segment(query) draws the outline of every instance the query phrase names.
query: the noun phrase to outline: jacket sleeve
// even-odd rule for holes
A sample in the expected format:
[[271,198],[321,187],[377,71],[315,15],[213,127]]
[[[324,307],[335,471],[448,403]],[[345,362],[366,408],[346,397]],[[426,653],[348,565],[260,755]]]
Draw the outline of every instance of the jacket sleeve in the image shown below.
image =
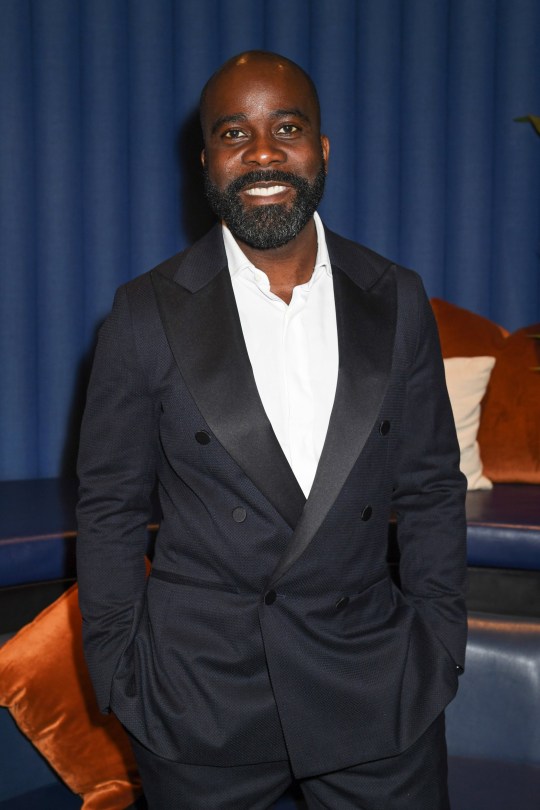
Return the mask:
[[138,356],[129,307],[127,288],[123,287],[117,292],[111,313],[100,330],[82,425],[78,465],[79,481],[77,560],[80,606],[83,619],[83,639],[88,666],[101,710],[108,711],[113,674],[127,642],[145,587],[145,554],[147,546],[147,527],[151,513],[151,497],[154,486],[157,421],[145,374]]
[[452,412],[447,391],[436,322],[419,278],[416,287],[416,305],[413,310],[417,313],[416,346],[408,373],[397,459],[394,471],[393,510],[397,519],[401,588],[451,655],[458,669],[463,669],[467,628],[464,594],[466,573],[466,530],[465,507],[466,480],[459,469],[459,449]]

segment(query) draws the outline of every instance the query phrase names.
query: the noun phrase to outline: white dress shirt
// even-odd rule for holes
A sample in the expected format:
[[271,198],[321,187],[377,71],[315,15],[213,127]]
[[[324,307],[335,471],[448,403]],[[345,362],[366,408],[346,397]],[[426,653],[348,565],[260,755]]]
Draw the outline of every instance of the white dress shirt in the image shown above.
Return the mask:
[[338,370],[338,342],[332,273],[322,223],[316,212],[314,218],[317,232],[318,248],[314,271],[309,281],[294,288],[289,306],[271,291],[268,276],[251,263],[239,247],[228,228],[223,224],[223,235],[229,269],[243,333],[260,398],[279,443],[306,497],[310,492],[326,435],[336,389]]

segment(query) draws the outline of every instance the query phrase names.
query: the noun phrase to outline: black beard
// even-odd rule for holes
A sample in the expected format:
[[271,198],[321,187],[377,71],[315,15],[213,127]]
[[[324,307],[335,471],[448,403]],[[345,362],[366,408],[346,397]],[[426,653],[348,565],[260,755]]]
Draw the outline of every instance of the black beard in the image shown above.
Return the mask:
[[[324,162],[312,184],[293,173],[277,170],[254,170],[234,180],[222,192],[210,179],[205,165],[204,172],[205,189],[207,198],[214,213],[223,220],[236,238],[256,249],[263,250],[274,249],[286,244],[296,237],[311,219],[323,195],[326,176]],[[281,203],[254,206],[248,209],[244,207],[239,192],[245,187],[261,181],[291,184],[297,192],[290,208]]]

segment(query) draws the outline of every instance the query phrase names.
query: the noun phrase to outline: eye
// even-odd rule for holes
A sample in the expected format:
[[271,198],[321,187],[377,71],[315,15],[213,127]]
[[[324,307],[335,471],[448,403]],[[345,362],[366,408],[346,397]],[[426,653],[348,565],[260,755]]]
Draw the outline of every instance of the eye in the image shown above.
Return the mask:
[[300,131],[300,129],[297,125],[291,124],[282,124],[277,131],[279,135],[280,134],[291,135],[296,133]]
[[221,137],[232,140],[236,140],[240,138],[245,137],[245,133],[240,129],[236,128],[232,128],[225,131]]

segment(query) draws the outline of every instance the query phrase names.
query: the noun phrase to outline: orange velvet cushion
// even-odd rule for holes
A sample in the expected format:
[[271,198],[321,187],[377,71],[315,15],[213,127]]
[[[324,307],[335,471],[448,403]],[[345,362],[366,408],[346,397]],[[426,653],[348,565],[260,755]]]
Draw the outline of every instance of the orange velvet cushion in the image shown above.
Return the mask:
[[540,341],[530,336],[540,333],[540,323],[519,330],[508,337],[496,356],[496,361],[482,406],[482,414],[478,436],[485,474],[495,482],[540,483],[540,371],[534,369],[540,366]]
[[462,308],[439,299],[432,299],[431,303],[437,322],[444,357],[469,357],[483,355],[495,356],[496,360],[482,405],[482,410],[478,438],[484,473],[493,482],[540,483],[540,372],[532,369],[540,365],[540,342],[530,336],[540,333],[540,323],[524,328],[512,334],[488,319]]
[[508,331],[486,318],[458,306],[439,299],[433,298],[431,304],[437,323],[443,357],[497,356],[498,351],[503,347]]
[[0,704],[8,707],[18,725],[71,789],[82,797],[84,810],[122,810],[134,802],[141,791],[137,770],[127,737],[122,727],[113,715],[104,716],[98,710],[82,651],[82,624],[78,604],[78,586],[74,585],[32,622],[24,627],[0,649]]

